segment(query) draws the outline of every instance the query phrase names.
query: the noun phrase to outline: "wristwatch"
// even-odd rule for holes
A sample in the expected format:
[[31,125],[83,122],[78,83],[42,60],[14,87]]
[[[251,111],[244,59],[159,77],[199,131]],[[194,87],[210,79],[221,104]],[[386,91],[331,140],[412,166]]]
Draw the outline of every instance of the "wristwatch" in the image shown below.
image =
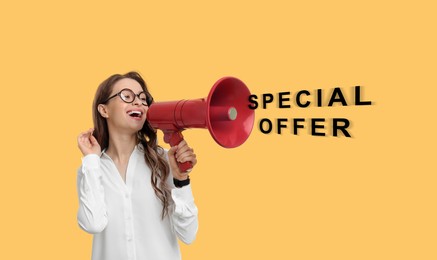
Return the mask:
[[190,179],[188,175],[186,180],[182,180],[182,181],[175,178],[173,178],[173,182],[175,186],[175,187],[180,188],[182,187],[190,184]]

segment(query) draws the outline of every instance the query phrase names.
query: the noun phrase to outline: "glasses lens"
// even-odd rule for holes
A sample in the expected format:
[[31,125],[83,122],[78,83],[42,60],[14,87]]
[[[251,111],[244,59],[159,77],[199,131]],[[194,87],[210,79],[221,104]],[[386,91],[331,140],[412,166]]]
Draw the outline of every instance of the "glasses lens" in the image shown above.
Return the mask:
[[142,91],[139,95],[139,98],[144,105],[150,105],[148,96],[143,92]]
[[147,96],[147,104],[150,106],[153,102],[153,97],[149,96]]
[[120,96],[123,101],[129,103],[133,101],[135,97],[135,95],[132,91],[128,89],[125,89],[120,92]]

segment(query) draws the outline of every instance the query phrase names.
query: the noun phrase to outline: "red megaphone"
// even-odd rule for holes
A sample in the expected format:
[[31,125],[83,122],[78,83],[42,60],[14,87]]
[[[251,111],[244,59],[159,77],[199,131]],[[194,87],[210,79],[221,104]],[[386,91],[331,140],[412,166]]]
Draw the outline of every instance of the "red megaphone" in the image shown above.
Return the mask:
[[[225,77],[218,80],[211,89],[207,98],[164,102],[154,102],[149,108],[147,114],[147,120],[153,128],[162,130],[164,134],[164,141],[172,146],[179,144],[183,139],[181,132],[187,128],[207,128],[216,142],[223,147],[228,148],[233,148],[238,146],[245,142],[249,136],[253,127],[254,119],[254,110],[249,108],[249,99],[250,92],[246,85],[239,79],[232,77]],[[179,163],[179,169],[183,172],[189,171],[192,167],[191,162]]]

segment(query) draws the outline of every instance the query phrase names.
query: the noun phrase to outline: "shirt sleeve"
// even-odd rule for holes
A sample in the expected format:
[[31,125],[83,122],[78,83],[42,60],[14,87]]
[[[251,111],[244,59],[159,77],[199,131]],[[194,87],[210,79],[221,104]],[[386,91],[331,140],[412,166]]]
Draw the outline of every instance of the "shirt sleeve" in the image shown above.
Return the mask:
[[86,155],[82,160],[82,166],[78,169],[77,180],[77,188],[79,200],[79,206],[77,218],[79,226],[85,231],[92,234],[100,233],[104,230],[108,222],[106,206],[104,196],[104,189],[102,183],[102,175],[99,156],[95,154]]
[[174,202],[174,211],[171,217],[173,224],[174,228],[179,239],[186,244],[191,244],[195,239],[197,233],[198,227],[198,211],[197,207],[194,202],[194,199],[192,194],[191,185],[188,185],[181,188],[173,188],[171,194],[172,192],[172,198]]
[[[174,205],[170,216],[172,224],[177,236],[180,240],[186,244],[191,244],[195,239],[197,234],[198,228],[198,211],[197,207],[194,202],[194,198],[192,192],[191,185],[187,185],[178,189],[174,186],[172,173],[170,168],[170,174],[167,180],[168,184],[172,189],[171,194]],[[164,155],[167,161],[169,160],[168,155],[168,150],[163,148]]]

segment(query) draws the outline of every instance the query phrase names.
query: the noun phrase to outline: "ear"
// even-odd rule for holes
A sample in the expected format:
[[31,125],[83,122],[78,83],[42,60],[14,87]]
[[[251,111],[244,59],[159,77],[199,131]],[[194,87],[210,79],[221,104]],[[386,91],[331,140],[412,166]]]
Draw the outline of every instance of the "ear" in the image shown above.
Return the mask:
[[103,104],[99,104],[97,108],[98,110],[98,111],[103,118],[108,118],[109,116],[108,117],[108,112],[107,107]]

